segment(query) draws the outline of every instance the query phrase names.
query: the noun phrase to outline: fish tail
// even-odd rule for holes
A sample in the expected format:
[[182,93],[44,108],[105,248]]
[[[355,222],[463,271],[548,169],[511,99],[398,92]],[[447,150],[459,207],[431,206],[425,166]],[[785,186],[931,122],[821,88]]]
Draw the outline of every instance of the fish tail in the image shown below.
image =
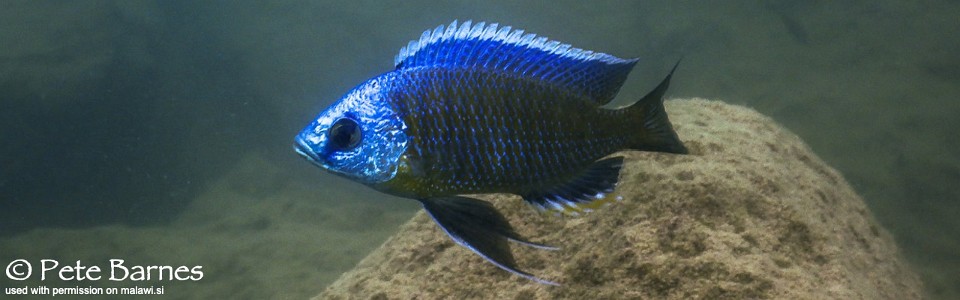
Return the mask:
[[662,152],[684,154],[689,153],[687,149],[679,139],[668,118],[663,103],[663,98],[665,93],[669,86],[670,81],[673,74],[680,62],[678,61],[670,72],[661,82],[658,86],[634,104],[626,108],[627,113],[634,122],[639,122],[640,130],[636,133],[636,137],[628,147],[637,150]]

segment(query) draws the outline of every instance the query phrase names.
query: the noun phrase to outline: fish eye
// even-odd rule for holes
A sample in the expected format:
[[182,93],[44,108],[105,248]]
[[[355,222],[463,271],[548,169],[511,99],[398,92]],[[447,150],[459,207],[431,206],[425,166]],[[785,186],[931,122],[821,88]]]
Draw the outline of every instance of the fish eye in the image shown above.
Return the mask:
[[355,148],[361,142],[361,131],[357,122],[349,118],[343,118],[336,121],[330,128],[327,133],[328,135],[328,139],[333,147],[337,150],[349,150]]

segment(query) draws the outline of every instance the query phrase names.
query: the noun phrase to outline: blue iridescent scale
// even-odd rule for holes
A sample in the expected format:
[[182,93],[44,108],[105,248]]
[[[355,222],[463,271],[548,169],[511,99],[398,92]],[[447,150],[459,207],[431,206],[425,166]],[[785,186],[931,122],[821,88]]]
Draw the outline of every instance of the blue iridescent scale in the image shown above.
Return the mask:
[[394,105],[408,127],[407,133],[411,138],[408,153],[415,162],[424,193],[436,195],[501,192],[523,193],[569,180],[570,175],[608,154],[626,147],[628,136],[618,129],[627,126],[620,111],[604,109],[594,101],[578,95],[563,87],[512,75],[481,70],[429,68],[399,71],[395,78]]

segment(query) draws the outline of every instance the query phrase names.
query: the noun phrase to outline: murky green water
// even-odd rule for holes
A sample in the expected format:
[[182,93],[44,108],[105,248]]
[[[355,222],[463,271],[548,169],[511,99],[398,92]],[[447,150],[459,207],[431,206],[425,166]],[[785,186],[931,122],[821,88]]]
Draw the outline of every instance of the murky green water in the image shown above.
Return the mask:
[[[418,208],[414,202],[384,196],[315,169],[290,151],[293,135],[320,110],[356,84],[391,67],[396,50],[425,30],[455,19],[500,22],[589,49],[642,58],[618,99],[635,99],[650,89],[679,57],[684,59],[668,94],[672,97],[705,97],[753,107],[779,121],[805,139],[819,155],[842,172],[866,200],[880,222],[895,235],[906,257],[919,269],[933,298],[960,298],[960,201],[960,142],[955,138],[960,122],[960,3],[956,1],[849,1],[845,2],[769,1],[680,2],[674,1],[601,2],[597,1],[492,2],[450,1],[445,3],[361,1],[333,4],[322,1],[102,1],[59,2],[7,1],[0,5],[0,196],[0,260],[55,258],[64,264],[79,260],[106,267],[110,258],[123,258],[131,264],[204,265],[206,277],[196,282],[144,281],[141,286],[166,285],[166,294],[177,297],[228,296],[259,298],[275,295],[298,298],[313,295],[379,243]],[[26,281],[28,285],[74,286],[75,282]],[[24,283],[2,278],[0,286],[13,287]]]

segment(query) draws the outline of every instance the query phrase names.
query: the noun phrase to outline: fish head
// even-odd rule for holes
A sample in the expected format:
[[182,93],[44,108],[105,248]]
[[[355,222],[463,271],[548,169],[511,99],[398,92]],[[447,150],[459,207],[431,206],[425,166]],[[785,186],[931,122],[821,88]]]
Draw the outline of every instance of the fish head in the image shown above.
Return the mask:
[[315,165],[341,176],[366,184],[375,184],[390,180],[396,175],[400,156],[406,151],[408,139],[405,133],[406,126],[389,101],[389,91],[384,85],[390,81],[382,75],[363,83],[349,92],[337,102],[318,115],[315,120],[300,132],[295,139],[294,149],[302,156]]

